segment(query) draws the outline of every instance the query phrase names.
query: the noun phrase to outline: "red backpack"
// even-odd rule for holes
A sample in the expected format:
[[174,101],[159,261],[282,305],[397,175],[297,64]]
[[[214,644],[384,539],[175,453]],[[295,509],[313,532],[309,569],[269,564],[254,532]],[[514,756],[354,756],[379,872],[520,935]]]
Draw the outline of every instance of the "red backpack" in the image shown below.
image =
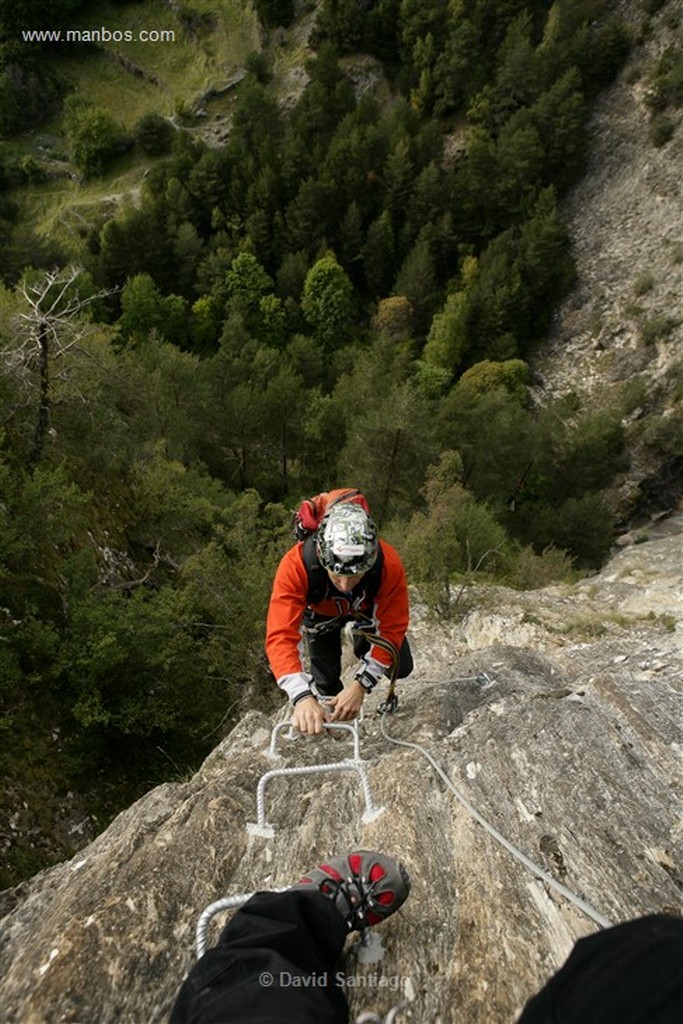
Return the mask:
[[302,541],[314,534],[324,516],[335,504],[347,502],[359,504],[370,516],[370,509],[367,500],[358,489],[340,489],[323,493],[311,499],[305,499],[294,513],[292,519],[293,534],[297,541]]

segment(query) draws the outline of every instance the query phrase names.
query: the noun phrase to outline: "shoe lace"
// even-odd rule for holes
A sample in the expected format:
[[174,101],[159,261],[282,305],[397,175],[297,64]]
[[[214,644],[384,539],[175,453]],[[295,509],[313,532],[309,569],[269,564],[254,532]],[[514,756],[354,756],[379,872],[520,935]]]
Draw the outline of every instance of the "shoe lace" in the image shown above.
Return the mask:
[[360,876],[355,875],[348,879],[337,880],[330,878],[324,881],[325,890],[336,899],[341,893],[349,908],[348,912],[351,917],[350,927],[352,923],[362,926],[367,916],[368,911],[379,905],[374,898],[374,892],[382,879],[372,881]]

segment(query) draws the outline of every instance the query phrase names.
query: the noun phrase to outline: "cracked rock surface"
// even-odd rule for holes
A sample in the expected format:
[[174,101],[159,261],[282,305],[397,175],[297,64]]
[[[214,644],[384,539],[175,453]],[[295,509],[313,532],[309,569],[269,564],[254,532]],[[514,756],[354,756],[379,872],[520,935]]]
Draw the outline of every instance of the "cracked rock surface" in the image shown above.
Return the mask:
[[[402,911],[375,930],[384,952],[381,962],[359,963],[357,944],[350,939],[343,964],[353,1011],[387,1011],[405,1000],[398,1020],[446,1022],[513,1021],[527,999],[565,958],[575,939],[599,927],[586,913],[518,860],[479,824],[415,745],[425,747],[465,801],[514,847],[610,922],[654,911],[681,912],[681,617],[680,573],[683,515],[660,522],[648,541],[620,550],[601,573],[574,585],[529,592],[485,591],[460,623],[436,623],[416,606],[412,636],[418,670],[400,686],[399,710],[382,719],[372,712],[383,694],[373,695],[359,732],[373,803],[384,812],[365,824],[363,791],[353,771],[271,779],[263,801],[273,839],[247,833],[247,824],[256,820],[256,792],[260,777],[275,766],[317,765],[352,757],[351,737],[291,740],[279,735],[275,759],[267,755],[271,730],[285,715],[248,714],[188,781],[157,787],[116,819],[106,831],[70,861],[50,869],[3,895],[0,1001],[8,1024],[165,1021],[181,980],[194,958],[194,929],[201,910],[218,898],[287,885],[329,854],[358,846],[379,848],[403,858],[413,878],[413,893]],[[208,933],[213,942],[224,917],[217,917]]]

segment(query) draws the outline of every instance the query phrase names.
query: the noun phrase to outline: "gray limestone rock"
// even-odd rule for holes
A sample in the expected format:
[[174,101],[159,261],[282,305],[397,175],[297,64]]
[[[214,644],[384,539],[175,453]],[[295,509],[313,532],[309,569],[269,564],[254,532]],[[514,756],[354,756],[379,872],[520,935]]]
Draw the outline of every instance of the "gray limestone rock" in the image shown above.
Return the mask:
[[[272,779],[265,793],[265,814],[276,832],[272,840],[248,834],[246,825],[255,820],[258,779],[275,766],[316,765],[351,757],[349,738],[278,739],[276,760],[267,756],[271,728],[286,716],[247,715],[189,781],[155,788],[72,860],[44,872],[3,896],[0,1000],[7,1023],[149,1024],[167,1019],[177,989],[194,958],[195,927],[201,910],[220,897],[286,886],[330,853],[359,846],[380,848],[403,858],[414,880],[412,895],[401,912],[378,928],[384,959],[361,962],[351,939],[343,964],[354,1013],[369,1008],[384,1013],[404,1001],[398,1021],[512,1021],[526,1000],[565,958],[575,939],[600,925],[537,872],[524,866],[470,814],[463,800],[538,868],[614,923],[651,911],[680,912],[681,654],[681,517],[661,522],[650,540],[620,550],[602,573],[574,585],[523,593],[499,590],[470,595],[477,606],[460,623],[435,623],[417,607],[413,635],[418,671],[401,686],[399,710],[381,719],[369,708],[361,725],[361,750],[379,817],[365,825],[363,793],[353,772]],[[456,795],[416,745],[426,749],[458,791]],[[210,926],[209,941],[214,942],[224,915]]]

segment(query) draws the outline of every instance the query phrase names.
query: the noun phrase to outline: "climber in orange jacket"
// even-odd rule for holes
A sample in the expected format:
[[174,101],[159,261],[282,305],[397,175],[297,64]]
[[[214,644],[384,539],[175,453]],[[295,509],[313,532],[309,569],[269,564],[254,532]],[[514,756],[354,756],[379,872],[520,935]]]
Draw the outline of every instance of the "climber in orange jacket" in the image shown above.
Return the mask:
[[[344,689],[341,682],[341,633],[347,622],[356,622],[398,650],[398,679],[412,672],[413,662],[406,634],[409,618],[408,596],[405,570],[396,549],[379,538],[365,499],[359,492],[341,489],[321,495],[302,504],[297,524],[298,536],[306,536],[283,556],[275,576],[266,624],[266,652],[273,675],[294,706],[292,724],[303,733],[321,733],[327,714],[316,695],[332,698],[326,704],[331,721],[344,722],[357,717],[364,699],[390,667],[392,656],[384,647],[361,636],[354,638],[354,653],[362,660],[352,683]],[[310,674],[304,666],[304,639],[310,656]]]

